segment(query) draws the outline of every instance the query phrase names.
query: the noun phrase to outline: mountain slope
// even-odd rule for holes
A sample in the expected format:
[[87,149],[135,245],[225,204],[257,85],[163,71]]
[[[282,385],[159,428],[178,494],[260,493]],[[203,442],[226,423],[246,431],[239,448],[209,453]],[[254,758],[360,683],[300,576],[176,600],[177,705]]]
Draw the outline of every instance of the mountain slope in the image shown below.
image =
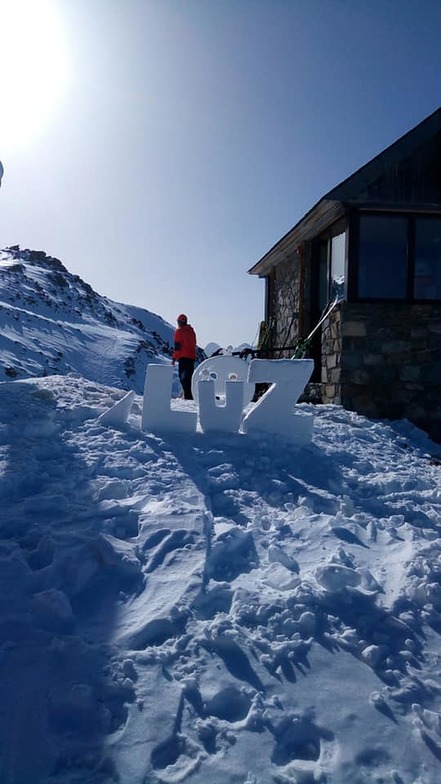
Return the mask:
[[149,361],[170,362],[174,328],[159,316],[138,307],[120,304],[98,294],[78,276],[70,273],[59,260],[41,251],[20,250],[19,245],[0,251],[0,381],[75,372],[90,380],[115,387],[142,392],[146,367]]

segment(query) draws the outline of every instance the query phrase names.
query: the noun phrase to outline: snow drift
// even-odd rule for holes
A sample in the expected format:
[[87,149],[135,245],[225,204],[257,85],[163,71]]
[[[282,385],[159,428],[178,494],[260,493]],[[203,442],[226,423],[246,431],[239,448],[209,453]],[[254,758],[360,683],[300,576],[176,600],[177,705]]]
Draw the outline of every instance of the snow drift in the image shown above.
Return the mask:
[[[123,391],[73,375],[0,383],[0,583],[0,781],[4,784],[172,784],[269,784],[438,783],[441,763],[441,505],[439,448],[407,423],[375,423],[337,407],[298,405],[314,415],[313,443],[300,449],[278,437],[196,432],[160,437],[141,430],[142,400],[134,395],[127,424],[98,419],[125,395]],[[195,411],[192,401],[172,401],[179,410]]]

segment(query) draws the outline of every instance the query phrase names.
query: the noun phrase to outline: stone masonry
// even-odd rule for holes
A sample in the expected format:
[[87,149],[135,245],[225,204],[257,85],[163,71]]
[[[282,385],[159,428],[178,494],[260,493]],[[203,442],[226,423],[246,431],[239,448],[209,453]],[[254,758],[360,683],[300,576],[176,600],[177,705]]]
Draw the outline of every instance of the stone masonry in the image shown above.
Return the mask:
[[392,303],[352,303],[342,302],[325,323],[322,334],[322,399],[324,403],[334,403],[372,418],[407,419],[428,432],[434,440],[441,442],[441,303],[413,304],[400,302]]
[[[273,299],[271,313],[278,313],[272,337],[272,345],[278,347],[281,356],[285,356],[284,352],[280,350],[282,346],[292,346],[298,336],[298,320],[300,285],[300,268],[298,255],[293,254],[275,268],[275,274],[273,286]],[[293,350],[289,350],[287,355],[291,355]]]

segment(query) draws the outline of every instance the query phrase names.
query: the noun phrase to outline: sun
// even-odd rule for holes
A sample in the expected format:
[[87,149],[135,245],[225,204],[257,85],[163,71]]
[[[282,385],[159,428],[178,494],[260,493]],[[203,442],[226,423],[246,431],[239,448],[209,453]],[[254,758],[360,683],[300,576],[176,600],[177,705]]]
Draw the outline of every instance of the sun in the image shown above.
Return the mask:
[[68,49],[60,11],[60,0],[0,0],[0,157],[5,157],[6,152],[31,144],[44,130],[51,118],[54,110],[66,87],[69,74],[69,64]]

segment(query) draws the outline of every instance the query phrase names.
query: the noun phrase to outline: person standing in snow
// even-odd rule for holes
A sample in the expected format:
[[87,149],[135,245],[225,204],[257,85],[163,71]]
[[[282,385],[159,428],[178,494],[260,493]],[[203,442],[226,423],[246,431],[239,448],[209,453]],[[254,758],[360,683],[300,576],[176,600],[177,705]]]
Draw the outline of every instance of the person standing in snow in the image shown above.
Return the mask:
[[184,398],[188,400],[193,400],[191,388],[191,384],[196,357],[196,335],[194,329],[188,322],[186,314],[180,314],[177,319],[178,326],[174,334],[174,350],[172,356],[172,364],[174,365],[177,360],[178,364],[178,371],[180,380],[184,394]]

